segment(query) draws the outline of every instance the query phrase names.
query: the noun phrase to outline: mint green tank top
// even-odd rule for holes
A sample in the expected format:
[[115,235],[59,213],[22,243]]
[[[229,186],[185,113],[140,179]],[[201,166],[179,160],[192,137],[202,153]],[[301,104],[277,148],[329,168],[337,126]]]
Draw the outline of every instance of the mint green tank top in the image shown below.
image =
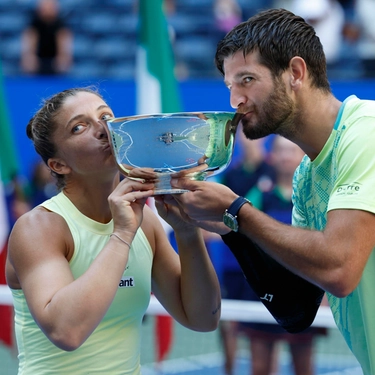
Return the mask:
[[[375,133],[375,101],[359,100],[356,96],[351,96],[344,101],[341,107],[332,132],[324,147],[316,159],[312,161],[305,155],[294,176],[293,215],[293,225],[323,231],[326,226],[328,211],[336,209],[352,209],[368,211],[375,214],[375,159],[374,155]],[[328,298],[335,321],[344,338],[361,365],[364,375],[375,375],[375,253],[374,248],[368,260],[359,283],[352,293],[341,299],[328,293]]]
[[[142,319],[148,306],[151,292],[151,273],[153,254],[149,243],[143,231],[139,229],[131,245],[128,264],[119,283],[118,290],[112,304],[101,322],[84,344],[76,350],[71,352],[63,351],[52,344],[39,328],[30,313],[22,290],[12,290],[15,312],[15,329],[19,355],[19,375],[72,374],[76,375],[85,374],[129,374],[133,375],[140,374],[140,342]],[[70,264],[73,275],[77,278],[84,273],[107,242],[113,230],[113,222],[102,224],[94,221],[80,213],[72,203],[62,192],[40,205],[59,214],[66,220],[72,234],[74,242],[74,252]]]

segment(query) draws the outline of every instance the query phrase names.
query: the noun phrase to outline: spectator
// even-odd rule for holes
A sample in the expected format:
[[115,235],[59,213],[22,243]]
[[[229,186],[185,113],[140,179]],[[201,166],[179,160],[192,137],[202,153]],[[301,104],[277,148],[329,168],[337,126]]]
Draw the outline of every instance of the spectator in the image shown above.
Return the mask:
[[30,204],[27,198],[27,193],[26,195],[27,187],[27,181],[23,176],[19,175],[15,175],[9,183],[5,185],[5,193],[7,206],[9,213],[9,223],[11,228],[18,218],[31,209]]
[[216,22],[216,26],[219,34],[219,39],[232,29],[235,26],[242,21],[242,11],[236,0],[215,0],[214,5],[214,13]]
[[342,50],[343,40],[343,31],[345,23],[345,14],[343,8],[340,3],[336,0],[276,0],[274,4],[283,5],[280,7],[287,9],[304,18],[306,22],[313,26],[323,46],[326,58],[328,74],[335,73],[340,63],[340,58]]
[[361,31],[361,27],[358,23],[358,18],[356,14],[355,6],[356,0],[338,0],[343,8],[345,16],[345,21],[343,29],[343,43],[341,51],[340,78],[361,78],[363,75],[363,69],[359,53],[359,43],[358,43]]
[[375,10],[375,0],[357,0],[355,4],[355,11],[358,18],[357,21],[360,28],[360,34],[358,42],[358,52],[361,62],[362,62],[363,74],[365,78],[375,78],[375,24],[374,20]]
[[219,177],[222,183],[233,188],[240,195],[245,195],[249,189],[256,185],[261,185],[261,190],[269,190],[272,186],[274,178],[274,171],[272,166],[267,161],[265,151],[266,151],[264,139],[250,141],[246,139],[240,126],[236,134],[236,149],[235,151],[239,153],[237,161],[233,161],[233,165]]
[[57,0],[39,0],[38,5],[33,15],[29,24],[23,33],[22,38],[21,65],[24,72],[28,74],[47,75],[55,75],[68,72],[72,63],[72,33],[65,23],[59,12],[59,4]]
[[52,175],[50,170],[43,161],[40,161],[35,164],[31,178],[30,195],[30,202],[32,207],[35,207],[58,193],[58,191],[56,187],[55,180]]

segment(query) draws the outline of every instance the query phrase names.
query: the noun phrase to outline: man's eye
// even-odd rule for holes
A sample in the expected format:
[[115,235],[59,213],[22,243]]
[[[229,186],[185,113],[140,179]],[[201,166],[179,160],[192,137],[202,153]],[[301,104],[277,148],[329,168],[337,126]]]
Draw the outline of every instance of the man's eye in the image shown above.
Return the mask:
[[254,79],[251,77],[245,77],[244,80],[245,83],[248,83],[252,81]]
[[106,113],[107,114],[103,114],[101,117],[102,120],[108,120],[114,117],[112,114]]

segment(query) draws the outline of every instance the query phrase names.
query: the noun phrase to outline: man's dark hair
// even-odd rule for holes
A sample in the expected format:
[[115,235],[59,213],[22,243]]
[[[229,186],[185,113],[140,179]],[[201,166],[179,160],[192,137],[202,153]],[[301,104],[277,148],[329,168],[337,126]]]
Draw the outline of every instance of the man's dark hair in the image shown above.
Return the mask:
[[219,71],[224,75],[224,69],[223,67],[224,59],[234,54],[239,51],[243,51],[244,57],[252,52],[259,52],[259,62],[270,70],[274,77],[278,77],[288,68],[290,60],[296,56],[303,58],[306,64],[311,80],[313,86],[327,92],[331,92],[327,76],[326,64],[326,60],[322,45],[312,26],[306,23],[304,19],[284,9],[270,9],[261,12],[236,26],[218,43],[215,59],[215,63]]

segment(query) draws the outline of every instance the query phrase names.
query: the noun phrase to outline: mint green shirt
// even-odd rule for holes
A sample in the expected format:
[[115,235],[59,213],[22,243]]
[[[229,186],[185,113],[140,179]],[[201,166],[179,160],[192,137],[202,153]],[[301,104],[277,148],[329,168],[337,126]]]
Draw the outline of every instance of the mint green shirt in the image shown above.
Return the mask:
[[[50,342],[37,325],[30,313],[22,290],[12,290],[15,310],[15,324],[16,336],[19,354],[19,375],[73,374],[77,375],[90,374],[133,375],[140,374],[140,342],[142,320],[149,303],[151,291],[151,271],[153,255],[150,245],[143,231],[139,229],[131,245],[128,264],[119,283],[118,290],[112,303],[102,321],[82,346],[71,352],[63,351]],[[46,208],[61,215],[67,222],[74,240],[74,252],[70,265],[73,274],[76,279],[85,272],[107,242],[113,230],[113,222],[102,224],[94,221],[80,213],[64,194],[60,193],[41,205]]]
[[[294,176],[293,213],[293,225],[318,230],[324,230],[326,225],[328,211],[336,209],[352,209],[363,210],[375,213],[375,101],[360,100],[354,96],[349,96],[342,105],[332,132],[324,147],[316,159],[312,161],[305,155]],[[373,250],[369,258],[359,284],[351,294],[344,298],[338,298],[332,295],[328,294],[329,303],[336,323],[347,343],[361,365],[365,375],[375,374],[375,255]]]

